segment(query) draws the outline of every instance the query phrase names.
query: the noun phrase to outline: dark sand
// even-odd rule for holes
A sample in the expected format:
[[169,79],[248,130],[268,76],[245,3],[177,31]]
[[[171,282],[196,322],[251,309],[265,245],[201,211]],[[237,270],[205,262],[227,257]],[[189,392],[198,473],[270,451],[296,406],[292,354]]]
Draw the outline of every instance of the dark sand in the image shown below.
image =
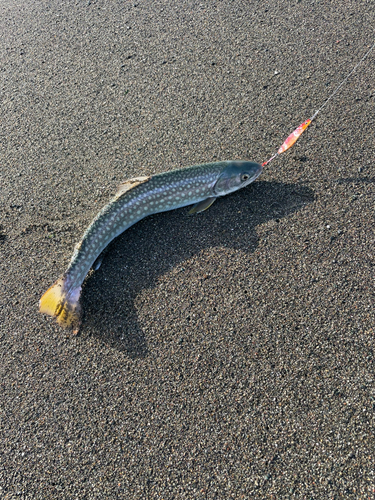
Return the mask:
[[116,241],[101,268],[87,279],[82,298],[85,315],[81,336],[74,337],[37,312],[39,297],[64,270],[81,233],[123,179],[219,159],[249,159],[262,162],[272,154],[291,131],[318,108],[374,42],[375,11],[373,1],[168,1],[2,1],[0,5],[0,165],[0,333],[1,403],[0,499],[52,499],[229,499],[373,499],[375,495],[375,341],[374,337],[375,49],[290,152],[274,161],[253,186],[216,202],[206,213],[188,218],[186,209],[151,217],[134,226]]

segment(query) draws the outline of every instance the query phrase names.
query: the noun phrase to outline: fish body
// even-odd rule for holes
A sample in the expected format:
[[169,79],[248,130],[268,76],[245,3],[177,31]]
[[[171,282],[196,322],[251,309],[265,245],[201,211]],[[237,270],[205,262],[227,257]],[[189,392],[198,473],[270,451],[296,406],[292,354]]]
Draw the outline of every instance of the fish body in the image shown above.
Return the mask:
[[62,327],[72,327],[77,333],[80,325],[80,308],[79,301],[82,284],[88,272],[101,253],[113,239],[146,216],[195,204],[189,213],[197,213],[206,209],[214,202],[217,197],[226,195],[250,184],[262,173],[262,166],[254,162],[242,161],[224,161],[193,166],[148,177],[140,177],[126,181],[120,185],[115,196],[96,216],[85,232],[80,242],[75,249],[69,265],[64,275],[47,290],[40,300],[40,312],[54,316]]

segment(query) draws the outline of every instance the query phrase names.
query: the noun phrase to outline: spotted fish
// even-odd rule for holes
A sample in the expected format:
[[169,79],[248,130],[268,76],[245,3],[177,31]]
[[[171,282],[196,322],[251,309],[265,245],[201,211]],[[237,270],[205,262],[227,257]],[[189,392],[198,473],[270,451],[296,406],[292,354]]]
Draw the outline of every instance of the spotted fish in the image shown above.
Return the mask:
[[55,317],[61,326],[73,329],[76,334],[79,330],[81,313],[79,302],[82,284],[88,272],[110,242],[128,228],[148,215],[171,210],[194,204],[189,213],[194,214],[205,210],[210,207],[217,197],[226,195],[246,186],[255,180],[262,173],[262,166],[254,162],[242,161],[224,161],[193,166],[148,177],[140,177],[124,181],[119,187],[114,197],[96,216],[85,232],[80,243],[76,246],[69,265],[64,275],[49,288],[40,299],[40,312]]

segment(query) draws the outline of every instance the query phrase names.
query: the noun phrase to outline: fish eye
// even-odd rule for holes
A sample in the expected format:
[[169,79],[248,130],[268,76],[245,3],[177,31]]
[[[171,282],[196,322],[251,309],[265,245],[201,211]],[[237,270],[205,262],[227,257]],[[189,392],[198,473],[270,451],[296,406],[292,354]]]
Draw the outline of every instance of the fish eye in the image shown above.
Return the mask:
[[250,175],[246,173],[245,173],[241,175],[241,181],[247,181],[250,177]]

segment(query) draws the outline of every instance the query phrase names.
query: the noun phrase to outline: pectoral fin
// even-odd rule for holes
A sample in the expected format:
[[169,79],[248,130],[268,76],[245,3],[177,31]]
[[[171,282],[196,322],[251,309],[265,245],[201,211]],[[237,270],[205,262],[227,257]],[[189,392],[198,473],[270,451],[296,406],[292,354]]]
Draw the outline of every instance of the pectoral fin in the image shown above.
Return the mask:
[[190,215],[194,214],[199,213],[207,209],[213,204],[216,199],[216,197],[210,197],[198,203],[192,207],[188,213]]

